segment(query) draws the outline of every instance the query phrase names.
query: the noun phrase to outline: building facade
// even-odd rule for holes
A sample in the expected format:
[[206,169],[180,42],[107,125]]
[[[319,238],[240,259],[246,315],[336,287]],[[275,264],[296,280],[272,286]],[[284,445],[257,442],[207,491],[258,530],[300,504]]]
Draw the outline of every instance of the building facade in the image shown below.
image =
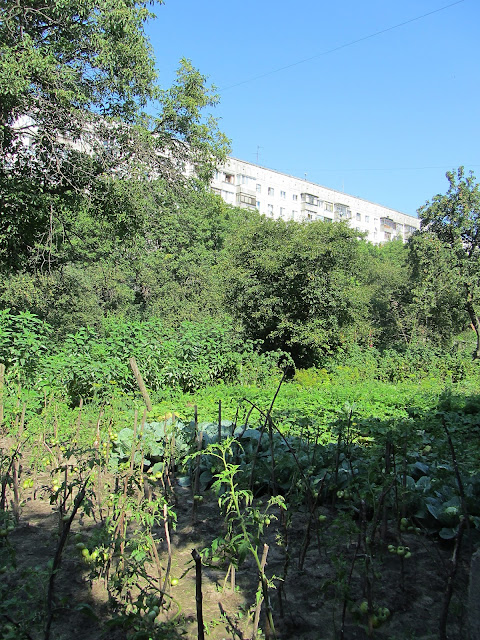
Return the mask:
[[299,221],[318,220],[330,222],[337,221],[347,221],[351,227],[367,234],[367,240],[376,244],[383,243],[399,237],[405,242],[414,231],[420,228],[420,219],[377,204],[304,180],[234,158],[228,158],[224,166],[217,170],[211,184],[212,190],[221,196],[226,203],[243,208],[257,209],[261,213],[268,217]]

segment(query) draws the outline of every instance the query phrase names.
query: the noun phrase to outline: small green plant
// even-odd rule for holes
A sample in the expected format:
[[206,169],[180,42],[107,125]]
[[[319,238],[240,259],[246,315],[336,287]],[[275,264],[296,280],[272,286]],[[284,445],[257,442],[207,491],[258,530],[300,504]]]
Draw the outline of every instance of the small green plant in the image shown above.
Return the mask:
[[205,551],[206,556],[213,552],[217,553],[221,551],[231,564],[237,567],[241,565],[249,553],[253,557],[259,576],[259,591],[257,595],[257,604],[263,598],[266,603],[268,623],[275,638],[275,630],[272,612],[269,600],[268,589],[274,586],[273,579],[267,578],[259,551],[259,547],[264,530],[270,523],[273,516],[269,511],[275,506],[284,509],[285,503],[282,496],[271,497],[262,511],[253,504],[253,495],[250,490],[238,488],[236,477],[239,471],[239,465],[230,462],[234,457],[234,448],[239,446],[237,441],[233,438],[229,438],[221,443],[215,443],[208,446],[205,453],[220,462],[220,468],[215,474],[212,489],[218,496],[218,502],[226,520],[227,532],[225,538],[215,540],[211,550]]

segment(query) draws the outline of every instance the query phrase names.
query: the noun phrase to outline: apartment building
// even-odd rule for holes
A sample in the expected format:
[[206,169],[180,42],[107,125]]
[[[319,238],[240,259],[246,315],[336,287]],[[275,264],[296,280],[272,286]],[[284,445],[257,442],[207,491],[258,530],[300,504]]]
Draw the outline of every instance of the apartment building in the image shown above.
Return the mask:
[[211,186],[213,191],[221,196],[225,202],[238,207],[256,209],[265,216],[299,221],[318,220],[330,222],[344,220],[359,231],[366,232],[368,240],[376,244],[383,243],[398,237],[406,241],[413,232],[420,227],[419,219],[392,209],[304,180],[234,158],[228,158],[226,164],[216,172]]

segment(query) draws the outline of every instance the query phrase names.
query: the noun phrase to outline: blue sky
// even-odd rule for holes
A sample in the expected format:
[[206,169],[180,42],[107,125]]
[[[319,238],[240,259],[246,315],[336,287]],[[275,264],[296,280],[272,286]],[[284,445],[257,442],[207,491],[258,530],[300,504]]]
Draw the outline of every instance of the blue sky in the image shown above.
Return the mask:
[[220,121],[220,127],[232,142],[232,156],[248,161],[258,164],[311,181],[415,215],[417,208],[448,187],[444,172],[463,164],[480,178],[480,77],[480,3],[476,0],[388,0],[345,0],[334,3],[310,0],[222,1],[165,0],[165,4],[154,8],[158,18],[147,25],[147,31],[155,51],[160,83],[165,89],[173,82],[180,57],[188,58],[217,87],[222,101],[212,112]]

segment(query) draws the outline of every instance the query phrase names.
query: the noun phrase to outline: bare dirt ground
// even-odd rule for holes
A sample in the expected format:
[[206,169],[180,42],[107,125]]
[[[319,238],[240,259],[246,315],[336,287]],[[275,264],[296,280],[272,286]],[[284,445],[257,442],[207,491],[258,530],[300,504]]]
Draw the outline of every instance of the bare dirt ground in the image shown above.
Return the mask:
[[[337,510],[320,507],[327,519],[314,527],[303,569],[299,568],[300,551],[305,534],[308,514],[300,511],[294,518],[287,532],[280,518],[272,521],[262,542],[269,545],[266,571],[269,577],[277,576],[271,596],[277,635],[281,639],[323,640],[376,638],[380,640],[432,640],[439,637],[438,630],[453,547],[422,535],[404,534],[402,542],[410,547],[413,556],[406,560],[388,552],[384,545],[378,546],[370,559],[360,553],[351,531],[341,526]],[[131,632],[106,627],[105,622],[110,616],[107,591],[101,580],[88,582],[88,569],[75,547],[73,534],[81,532],[88,538],[98,525],[86,517],[74,521],[55,584],[55,613],[51,636],[52,640],[91,640],[132,638]],[[40,612],[45,603],[49,561],[53,558],[58,540],[59,519],[46,494],[25,490],[22,495],[23,501],[19,523],[7,540],[15,552],[17,567],[0,575],[10,594],[18,592],[19,602],[28,602],[32,625],[28,635],[32,640],[43,638],[41,625],[34,613],[35,605]],[[191,553],[193,548],[200,551],[223,531],[223,520],[218,510],[217,497],[207,492],[198,507],[196,524],[192,524],[193,499],[190,489],[175,487],[177,526],[171,533],[173,553],[171,575],[179,583],[171,587],[171,595],[176,603],[165,615],[165,620],[177,616],[172,633],[175,638],[197,639],[195,588],[195,572]],[[214,640],[252,638],[251,614],[258,582],[258,574],[253,561],[247,558],[236,573],[236,590],[232,592],[229,583],[224,587],[226,567],[203,567],[203,612],[207,638]],[[466,638],[466,597],[470,556],[467,539],[460,560],[449,612],[447,637],[451,640]],[[377,626],[368,621],[368,614],[359,610],[369,588],[376,606],[387,607],[390,613],[385,621]],[[27,615],[20,606],[0,621],[0,638],[25,638],[14,630],[19,615]],[[343,599],[348,587],[349,599],[342,632]],[[162,566],[166,565],[166,547],[162,544],[159,549]],[[43,583],[38,577],[43,568],[46,577]],[[399,544],[393,534],[388,542]],[[166,637],[160,632],[153,640]],[[263,613],[259,627],[264,628]]]

